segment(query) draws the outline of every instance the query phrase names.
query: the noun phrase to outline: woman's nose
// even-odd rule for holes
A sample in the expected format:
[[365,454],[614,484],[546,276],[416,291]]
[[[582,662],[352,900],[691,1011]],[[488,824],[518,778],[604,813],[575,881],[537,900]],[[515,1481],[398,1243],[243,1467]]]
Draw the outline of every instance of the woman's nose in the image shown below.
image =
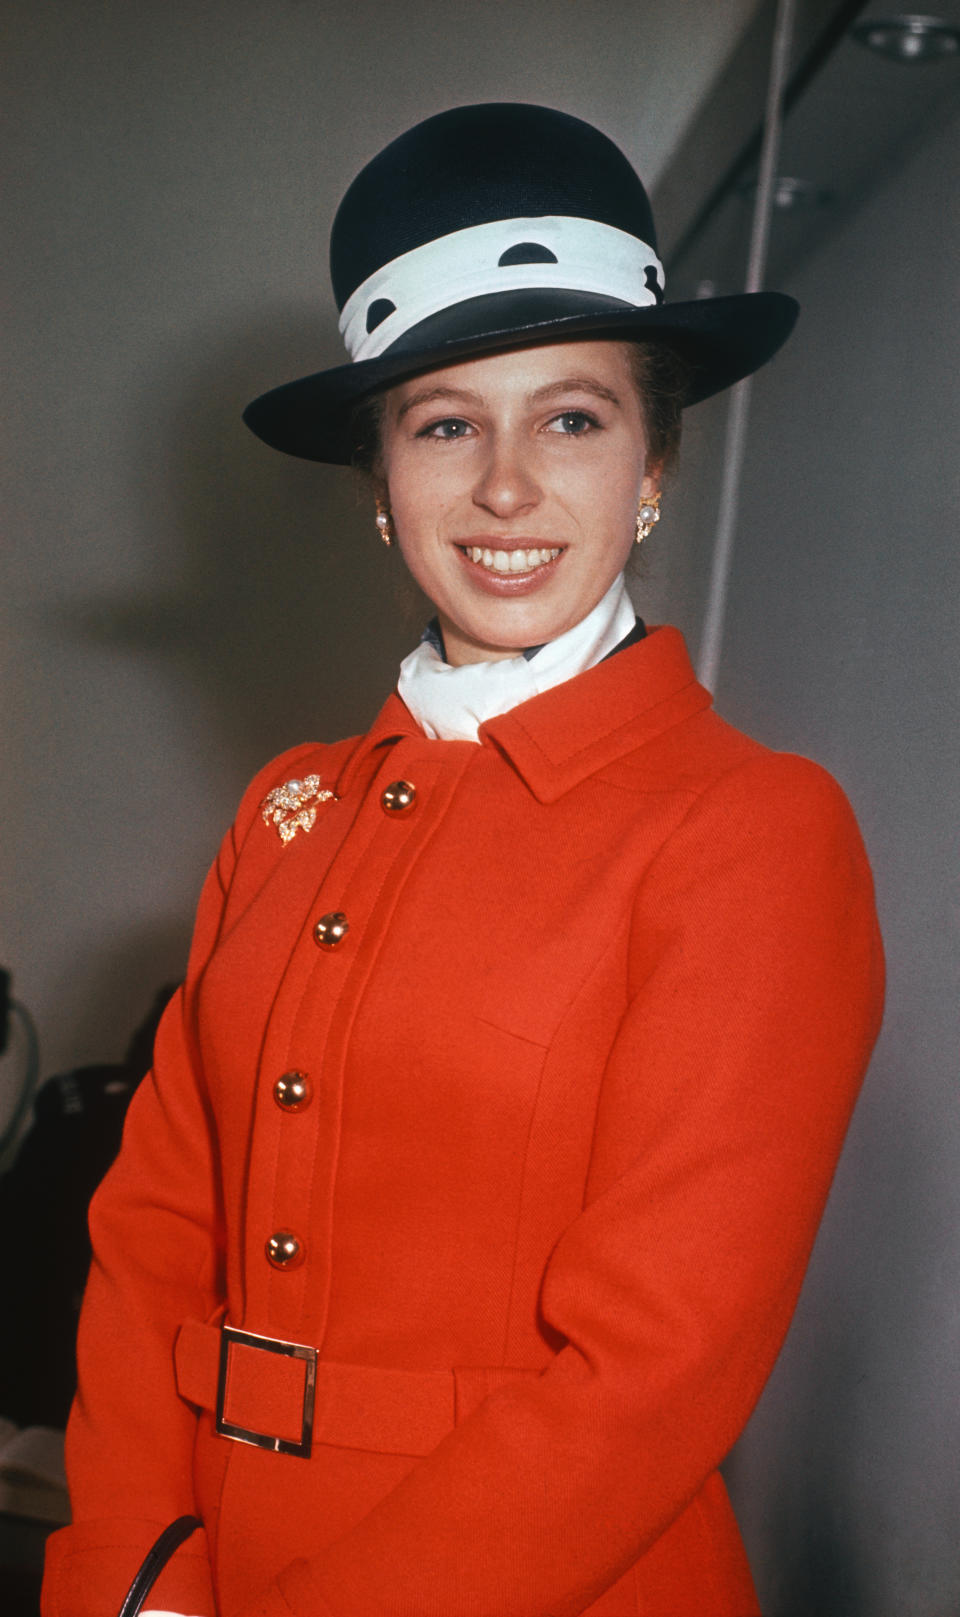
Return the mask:
[[473,492],[474,503],[501,518],[507,518],[537,504],[542,495],[524,446],[513,440],[502,438],[492,440],[483,466]]

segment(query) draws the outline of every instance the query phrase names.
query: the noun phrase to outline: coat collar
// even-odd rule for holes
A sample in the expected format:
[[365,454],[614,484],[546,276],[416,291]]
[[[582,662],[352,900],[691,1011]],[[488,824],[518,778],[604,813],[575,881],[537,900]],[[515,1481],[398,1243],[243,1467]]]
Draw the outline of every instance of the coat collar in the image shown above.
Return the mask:
[[[662,627],[580,675],[481,725],[480,745],[493,745],[504,754],[539,802],[550,803],[598,771],[712,703],[709,693],[698,684],[681,633],[672,627]],[[337,782],[338,795],[348,790],[364,758],[376,749],[406,736],[422,737],[422,731],[395,691],[387,700],[370,729],[345,763]],[[431,747],[474,747],[476,742],[430,742]]]

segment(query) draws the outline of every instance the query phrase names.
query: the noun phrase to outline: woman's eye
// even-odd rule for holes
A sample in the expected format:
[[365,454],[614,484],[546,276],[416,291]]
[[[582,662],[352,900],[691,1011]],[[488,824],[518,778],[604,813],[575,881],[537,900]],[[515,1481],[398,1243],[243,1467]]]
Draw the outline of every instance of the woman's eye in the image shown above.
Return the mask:
[[448,441],[461,438],[467,434],[470,429],[468,423],[460,418],[444,418],[421,429],[417,436],[424,437],[433,437]]
[[597,419],[585,411],[577,410],[565,411],[548,423],[548,430],[567,435],[581,435],[600,425]]

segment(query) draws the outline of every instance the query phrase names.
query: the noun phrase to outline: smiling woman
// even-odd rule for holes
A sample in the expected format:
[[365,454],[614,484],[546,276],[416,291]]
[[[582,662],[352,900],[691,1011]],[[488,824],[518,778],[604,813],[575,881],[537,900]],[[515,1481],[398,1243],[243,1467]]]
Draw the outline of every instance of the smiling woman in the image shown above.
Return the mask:
[[745,1423],[783,1340],[880,1013],[882,967],[869,870],[852,814],[835,782],[807,760],[771,753],[715,716],[675,629],[644,627],[624,586],[626,557],[657,520],[662,479],[676,455],[680,410],[757,368],[787,337],[796,309],[778,294],[666,304],[647,194],[626,160],[598,130],[546,108],[496,104],[444,112],[403,135],[360,172],[335,219],[330,260],[351,363],[274,388],[247,408],[246,421],[267,444],[306,458],[364,465],[378,499],[378,523],[437,611],[367,735],[284,753],[251,783],[202,894],[187,981],[160,1025],[153,1071],[132,1102],[122,1151],[91,1209],[94,1256],[78,1341],[80,1391],[67,1434],[73,1523],[49,1541],[44,1617],[98,1617],[117,1608],[149,1546],[175,1517],[203,1524],[159,1572],[151,1610],[218,1617],[756,1617],[757,1598],[718,1467]]
[[436,606],[447,659],[451,665],[514,657],[525,648],[555,640],[587,616],[623,570],[634,540],[637,506],[658,493],[660,468],[648,467],[644,419],[625,342],[586,339],[575,344],[548,344],[471,360],[397,385],[386,394],[381,462],[384,495],[392,512],[397,543],[413,577]]

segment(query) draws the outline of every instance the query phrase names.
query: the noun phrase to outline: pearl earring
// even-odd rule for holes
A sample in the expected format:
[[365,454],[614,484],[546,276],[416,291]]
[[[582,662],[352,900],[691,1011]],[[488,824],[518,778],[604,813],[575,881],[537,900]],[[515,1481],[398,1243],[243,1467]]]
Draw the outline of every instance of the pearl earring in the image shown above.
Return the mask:
[[659,491],[640,503],[637,512],[635,530],[635,543],[639,545],[647,538],[655,525],[660,519],[660,507],[661,495]]
[[392,527],[392,521],[390,511],[377,499],[376,506],[376,525],[381,539],[388,548],[394,544],[395,538]]

